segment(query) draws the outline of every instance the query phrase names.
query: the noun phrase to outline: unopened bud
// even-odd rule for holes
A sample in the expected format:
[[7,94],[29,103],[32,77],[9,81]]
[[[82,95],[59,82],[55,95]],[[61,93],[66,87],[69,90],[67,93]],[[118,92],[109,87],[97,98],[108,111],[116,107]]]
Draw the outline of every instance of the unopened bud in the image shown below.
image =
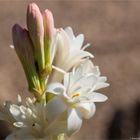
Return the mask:
[[48,40],[52,40],[52,38],[54,34],[55,30],[54,25],[54,21],[53,17],[52,12],[47,9],[46,9],[43,14],[44,25],[44,29],[46,37]]
[[31,92],[35,93],[35,96],[38,96],[39,93],[41,93],[41,88],[38,73],[37,75],[36,68],[34,63],[33,48],[32,43],[30,39],[28,31],[25,29],[24,29],[18,25],[17,24],[13,26],[12,31],[13,42],[15,50],[21,62],[24,69],[24,73],[25,72],[28,83],[29,89]]
[[45,66],[45,62],[44,49],[44,31],[43,18],[38,6],[34,3],[32,3],[28,5],[27,14],[27,25],[31,39],[33,43],[34,48],[34,52],[35,56],[38,66],[39,72],[44,70]]
[[45,70],[43,71],[43,75],[48,75],[52,70],[51,59],[52,55],[51,57],[51,51],[53,43],[54,40],[53,40],[55,32],[56,32],[56,29],[54,27],[54,21],[53,17],[52,12],[47,9],[46,9],[43,14],[44,28],[44,45],[45,61]]

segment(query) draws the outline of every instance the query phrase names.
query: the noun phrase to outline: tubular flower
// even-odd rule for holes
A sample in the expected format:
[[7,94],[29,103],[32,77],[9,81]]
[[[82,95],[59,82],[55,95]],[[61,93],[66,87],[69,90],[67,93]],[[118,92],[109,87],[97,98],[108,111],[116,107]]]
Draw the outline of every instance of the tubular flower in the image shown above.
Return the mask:
[[52,112],[50,114],[49,112],[50,118],[53,118],[60,114],[65,118],[64,122],[66,122],[64,127],[67,127],[66,132],[69,136],[70,135],[76,132],[80,129],[82,122],[82,118],[88,119],[92,117],[94,115],[95,111],[95,106],[94,102],[102,102],[107,100],[106,96],[96,92],[95,91],[101,88],[107,87],[110,84],[106,83],[106,77],[100,76],[100,72],[98,67],[93,65],[91,61],[89,60],[85,60],[85,62],[78,67],[72,70],[74,71],[64,75],[64,77],[63,84],[59,83],[52,83],[47,87],[46,92],[52,93],[56,95],[53,99],[49,101],[48,105]]
[[15,104],[14,104],[10,102],[6,102],[0,113],[0,119],[3,120],[7,121],[15,128],[13,132],[13,133],[8,136],[7,136],[6,140],[28,140],[26,139],[35,140],[46,140],[50,138],[51,136],[51,138],[65,130],[62,129],[58,127],[61,126],[61,122],[57,119],[51,122],[48,117],[46,112],[47,106],[48,105],[44,103],[46,102],[35,102],[35,99],[27,98],[26,100],[26,104],[24,105],[22,105],[21,98],[22,97],[18,96],[18,102]]
[[[86,57],[90,57],[93,58],[93,55],[90,53],[84,50],[89,44],[88,44],[83,47],[82,47],[84,39],[84,35],[83,34],[79,34],[79,35],[75,37],[73,33],[73,31],[71,27],[67,27],[65,30],[61,29],[58,29],[57,36],[56,48],[56,52],[53,64],[54,66],[59,68],[67,72],[73,67],[81,63]],[[55,69],[51,80],[53,82],[61,82],[63,78],[63,75],[57,71]]]
[[40,96],[38,94],[42,92],[41,86],[40,84],[39,77],[37,73],[34,61],[33,50],[32,42],[31,42],[28,31],[26,29],[22,29],[22,27],[18,26],[20,25],[17,25],[17,24],[13,26],[12,34],[14,46],[15,48],[15,50],[21,62],[25,72],[29,87],[29,90],[35,93],[36,96]]

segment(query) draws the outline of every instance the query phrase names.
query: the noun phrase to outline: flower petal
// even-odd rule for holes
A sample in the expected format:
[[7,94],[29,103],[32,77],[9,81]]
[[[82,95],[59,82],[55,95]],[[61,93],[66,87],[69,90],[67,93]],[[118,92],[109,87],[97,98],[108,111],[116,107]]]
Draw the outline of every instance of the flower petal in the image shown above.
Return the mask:
[[68,36],[72,44],[71,45],[72,48],[77,49],[81,49],[81,48],[83,44],[84,39],[84,35],[83,34],[79,34],[76,38],[71,27],[67,27],[64,29]]
[[67,109],[66,111],[60,114],[60,116],[59,116],[54,120],[49,123],[47,129],[45,130],[46,134],[47,135],[52,136],[62,133],[66,133],[67,129]]
[[[77,66],[78,65],[84,60],[88,57],[94,58],[92,57],[94,56],[90,53],[81,49],[83,42],[84,38],[85,37],[81,34],[76,37],[75,37],[71,28],[69,27],[65,29],[66,30],[61,29],[58,34],[58,40],[56,48],[57,48],[56,55],[54,61],[54,66],[58,67],[62,69],[67,72],[73,67]],[[59,73],[60,72],[54,70],[53,73],[53,75],[51,79],[52,82],[57,82],[55,81],[61,82],[63,77],[63,75]],[[66,53],[63,53],[64,52]]]
[[96,90],[107,87],[110,85],[107,83],[106,83],[101,82],[97,83],[94,90]]
[[61,133],[65,133],[69,136],[70,136],[75,133],[80,129],[82,124],[82,120],[80,116],[78,111],[75,109],[71,109],[67,110],[64,112],[52,122],[50,124],[47,130],[46,131],[48,136],[49,134],[50,133],[54,135]]
[[66,108],[65,104],[63,103],[62,99],[56,96],[57,97],[55,97],[48,102],[46,106],[46,114],[48,121],[52,121],[53,120],[57,117],[63,112],[64,112],[64,111]]
[[45,91],[45,93],[48,92],[58,95],[61,94],[63,94],[64,90],[65,92],[65,87],[60,83],[52,83],[48,85]]
[[69,85],[69,73],[66,73],[64,76],[64,78],[63,83],[65,88],[67,89]]
[[82,46],[84,41],[84,35],[83,34],[79,34],[73,42],[72,46],[73,46],[74,49],[81,49]]
[[73,109],[69,109],[68,112],[67,128],[68,130],[67,131],[67,135],[70,136],[78,131],[79,131],[79,130],[81,127],[82,123],[82,119],[79,113],[76,109],[72,108]]
[[85,117],[83,118],[87,119],[91,118],[94,114],[96,110],[95,104],[91,102],[87,103],[85,102],[81,103],[83,102],[79,103],[76,105],[76,106],[80,113],[82,117]]
[[[97,79],[94,75],[89,75],[85,76],[82,77],[81,75],[81,78],[76,81],[75,79],[75,82],[71,83],[70,88],[70,90],[71,88],[70,93],[72,93],[76,91],[80,91],[82,95],[83,94],[87,94],[81,91],[87,89],[89,89],[89,90],[93,88],[94,88],[95,83],[96,85]],[[74,74],[73,77],[75,76]]]
[[86,59],[84,58],[89,57],[93,58],[93,55],[90,53],[86,51],[80,50],[78,50],[74,49],[76,50],[71,50],[71,52],[69,53],[71,53],[70,57],[66,59],[67,64],[69,64],[69,68],[70,67],[74,66],[80,63],[78,62],[81,62],[81,60]]
[[61,67],[63,64],[63,63],[68,56],[69,55],[70,43],[69,39],[66,33],[63,29],[60,29],[60,30],[57,35],[57,46],[56,47],[57,51],[56,49],[55,64],[54,65],[61,68]]
[[88,97],[90,101],[97,102],[103,102],[107,100],[108,98],[108,97],[102,94],[95,92],[91,93],[86,96]]
[[71,27],[67,27],[64,29],[67,34],[69,37],[71,41],[75,38],[73,31]]

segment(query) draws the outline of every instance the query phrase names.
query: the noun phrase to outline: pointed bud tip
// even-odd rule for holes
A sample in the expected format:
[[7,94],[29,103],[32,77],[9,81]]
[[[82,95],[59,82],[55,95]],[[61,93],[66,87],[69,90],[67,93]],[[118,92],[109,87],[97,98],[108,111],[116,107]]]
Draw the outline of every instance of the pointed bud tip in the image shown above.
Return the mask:
[[36,3],[31,3],[28,5],[28,9],[34,10],[39,9],[39,8]]
[[43,36],[44,34],[43,20],[42,15],[38,6],[36,5],[38,4],[32,3],[28,5],[27,12],[27,25],[29,32],[31,36],[31,39],[33,35],[36,36],[41,35],[39,36]]
[[52,14],[52,12],[48,9],[45,9],[44,13],[49,14],[53,15]]
[[53,23],[54,21],[53,20],[53,16],[52,12],[48,9],[45,10],[43,15],[45,16],[47,20],[50,20],[48,21]]
[[20,34],[24,35],[27,34],[28,31],[26,29],[21,27],[20,25],[16,24],[12,27],[12,31],[13,35],[18,34],[19,35]]
[[33,18],[37,19],[36,18],[41,16],[41,13],[39,8],[36,3],[30,3],[27,8],[27,18],[31,23],[31,19]]
[[44,21],[45,31],[47,35],[51,40],[52,38],[52,37],[55,31],[54,22],[54,20],[52,12],[50,10],[46,9],[43,14]]
[[12,28],[12,32],[13,38],[15,36],[19,36],[21,34],[23,35],[28,31],[20,26],[21,25],[15,24]]
[[22,29],[20,25],[16,24],[14,26],[13,24],[12,31],[18,31]]
[[14,46],[16,47],[19,41],[19,37],[21,32],[22,32],[22,27],[19,26],[21,25],[15,24],[12,28],[12,37]]

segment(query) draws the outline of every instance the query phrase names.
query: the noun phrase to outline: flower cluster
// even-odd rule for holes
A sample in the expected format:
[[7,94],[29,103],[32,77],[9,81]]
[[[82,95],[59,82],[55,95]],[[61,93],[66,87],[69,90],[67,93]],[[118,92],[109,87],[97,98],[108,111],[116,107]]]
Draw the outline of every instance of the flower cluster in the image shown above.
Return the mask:
[[27,29],[22,28],[21,26],[17,24],[13,26],[12,32],[14,48],[20,60],[24,70],[27,79],[29,90],[35,97],[32,99],[27,97],[25,105],[22,104],[20,95],[18,98],[18,102],[14,104],[10,102],[6,102],[1,110],[0,115],[0,119],[7,121],[14,127],[14,132],[5,139],[10,140],[12,139],[17,140],[23,140],[27,139],[40,140],[60,140],[64,139],[64,134],[70,136],[78,131],[81,127],[83,119],[87,119],[91,118],[94,114],[96,109],[95,102],[103,102],[107,100],[106,96],[95,91],[97,90],[106,87],[110,84],[106,83],[107,78],[100,75],[100,69],[92,63],[91,59],[94,56],[89,52],[85,50],[90,44],[83,45],[84,39],[84,35],[82,34],[75,36],[71,27],[64,28],[55,28],[54,23],[53,17],[52,13],[48,9],[41,13],[38,7],[35,3],[28,4],[27,13]]

